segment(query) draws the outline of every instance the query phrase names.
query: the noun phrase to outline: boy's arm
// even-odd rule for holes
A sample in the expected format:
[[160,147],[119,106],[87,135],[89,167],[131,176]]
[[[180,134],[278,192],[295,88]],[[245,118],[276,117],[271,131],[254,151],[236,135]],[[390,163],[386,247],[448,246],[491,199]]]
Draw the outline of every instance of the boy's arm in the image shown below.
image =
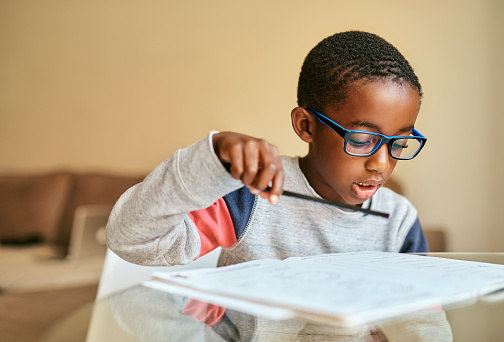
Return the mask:
[[212,139],[213,133],[204,139],[184,149],[178,151],[149,174],[143,182],[131,188],[121,196],[111,213],[107,227],[107,243],[111,250],[127,261],[147,265],[162,265],[187,264],[199,256],[200,248],[200,240],[197,229],[187,214],[193,211],[209,207],[221,197],[243,186],[241,180],[234,179],[225,169],[214,151]]
[[[229,197],[223,201],[222,197],[246,185],[253,192],[275,204],[282,192],[284,176],[281,160],[276,147],[263,140],[237,133],[229,132],[218,133],[212,132],[208,137],[184,149],[178,151],[170,158],[157,167],[143,182],[135,186],[122,195],[112,211],[107,228],[107,243],[111,250],[127,261],[144,265],[167,265],[186,264],[217,246],[230,247],[236,240],[236,234],[241,228],[236,226],[237,218],[228,211],[230,204],[229,200],[244,203],[243,198]],[[223,163],[230,164],[230,173],[224,168]],[[271,183],[271,190],[264,191]],[[243,218],[247,215],[238,215]]]

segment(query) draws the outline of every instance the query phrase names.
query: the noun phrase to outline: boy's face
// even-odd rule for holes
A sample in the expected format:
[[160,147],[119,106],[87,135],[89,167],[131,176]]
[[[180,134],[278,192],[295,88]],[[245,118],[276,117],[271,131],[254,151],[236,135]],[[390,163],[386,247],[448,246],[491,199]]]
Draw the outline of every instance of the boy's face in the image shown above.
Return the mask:
[[[324,198],[343,203],[354,205],[359,205],[371,197],[387,180],[395,167],[397,160],[388,155],[388,145],[384,145],[373,155],[366,157],[359,157],[346,154],[344,150],[344,139],[331,129],[313,117],[311,121],[311,140],[308,155],[301,160],[301,169],[316,192]],[[390,136],[400,135],[409,136],[414,126],[420,106],[420,99],[417,91],[408,83],[401,85],[392,81],[383,81],[379,80],[365,83],[355,82],[343,104],[337,107],[329,106],[322,113],[332,120],[347,129],[370,131]]]

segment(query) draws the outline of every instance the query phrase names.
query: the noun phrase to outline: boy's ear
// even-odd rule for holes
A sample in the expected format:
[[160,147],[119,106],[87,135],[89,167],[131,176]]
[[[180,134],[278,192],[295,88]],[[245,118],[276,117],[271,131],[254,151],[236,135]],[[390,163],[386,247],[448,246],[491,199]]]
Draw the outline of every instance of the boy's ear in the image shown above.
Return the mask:
[[301,107],[297,107],[292,110],[291,115],[291,119],[293,128],[297,135],[304,141],[308,143],[312,142],[312,133],[314,126],[314,117],[307,111]]

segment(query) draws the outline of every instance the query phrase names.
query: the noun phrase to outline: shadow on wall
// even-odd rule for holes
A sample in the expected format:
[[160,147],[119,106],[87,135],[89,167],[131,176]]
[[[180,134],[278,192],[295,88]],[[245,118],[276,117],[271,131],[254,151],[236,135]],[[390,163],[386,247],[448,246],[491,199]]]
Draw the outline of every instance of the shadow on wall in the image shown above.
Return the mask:
[[[447,252],[447,244],[446,229],[441,226],[422,226],[431,252]],[[397,179],[390,177],[385,185],[387,187],[399,194],[405,196],[403,187]]]

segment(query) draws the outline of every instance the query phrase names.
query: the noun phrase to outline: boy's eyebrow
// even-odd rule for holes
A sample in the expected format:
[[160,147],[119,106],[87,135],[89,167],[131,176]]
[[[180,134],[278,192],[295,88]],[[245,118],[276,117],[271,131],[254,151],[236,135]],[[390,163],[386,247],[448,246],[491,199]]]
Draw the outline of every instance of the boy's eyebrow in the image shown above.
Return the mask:
[[376,125],[372,123],[364,121],[357,120],[350,123],[350,126],[352,129],[358,127],[364,127],[372,129],[376,129],[380,128]]
[[[357,120],[350,123],[350,129],[354,129],[358,127],[364,127],[366,128],[378,130],[379,128],[379,126],[370,122]],[[414,128],[414,126],[413,125],[402,128],[397,132],[411,132]]]

